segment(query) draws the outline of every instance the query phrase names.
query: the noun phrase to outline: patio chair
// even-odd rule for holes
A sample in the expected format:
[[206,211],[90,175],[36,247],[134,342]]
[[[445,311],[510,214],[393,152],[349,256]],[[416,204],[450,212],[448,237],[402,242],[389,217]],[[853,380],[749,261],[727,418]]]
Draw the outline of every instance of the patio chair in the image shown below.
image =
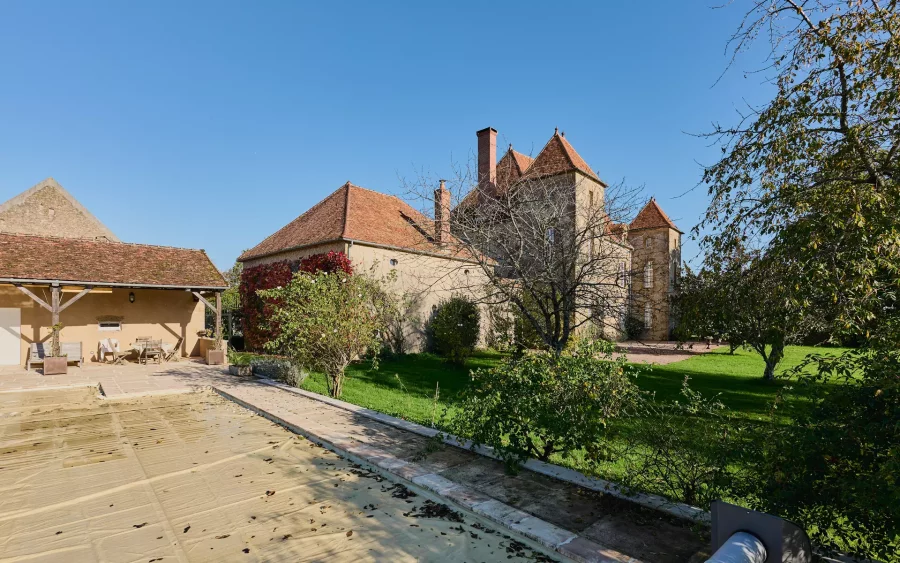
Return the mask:
[[180,355],[181,347],[184,341],[184,337],[179,337],[174,346],[170,350],[166,351],[164,355],[163,360],[167,362],[174,361],[178,362]]
[[155,359],[157,363],[161,363],[164,352],[161,344],[161,340],[148,340],[144,342],[139,358],[140,363],[146,364],[149,359]]

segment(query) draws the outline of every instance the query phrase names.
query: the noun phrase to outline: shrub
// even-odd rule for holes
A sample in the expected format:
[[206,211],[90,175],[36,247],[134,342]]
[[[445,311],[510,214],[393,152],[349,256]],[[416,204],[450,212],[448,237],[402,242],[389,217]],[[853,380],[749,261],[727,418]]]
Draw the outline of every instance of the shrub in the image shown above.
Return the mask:
[[637,490],[652,491],[666,496],[674,500],[707,509],[711,501],[728,495],[735,485],[737,461],[742,451],[742,428],[724,415],[725,407],[717,398],[707,399],[690,388],[686,377],[682,387],[683,401],[656,402],[652,395],[644,395],[639,404],[638,415],[632,421],[618,453],[624,467],[624,484]]
[[276,380],[298,387],[300,386],[309,374],[288,357],[276,356],[257,355],[250,358],[249,363],[252,369],[254,375]]
[[254,266],[242,270],[239,290],[241,297],[245,343],[247,348],[254,351],[261,351],[266,343],[275,339],[277,335],[277,329],[269,322],[272,311],[272,304],[263,299],[258,292],[287,284],[292,276],[290,263],[283,261]]
[[397,270],[392,270],[388,275],[375,279],[374,274],[367,277],[372,286],[373,306],[378,317],[381,328],[380,334],[383,350],[392,355],[398,356],[406,353],[410,347],[411,341],[417,331],[421,331],[420,320],[417,311],[419,303],[419,295],[404,292],[397,287]]
[[299,365],[324,372],[330,395],[336,398],[341,395],[346,367],[368,351],[377,355],[380,344],[378,335],[381,328],[372,301],[373,285],[363,277],[339,273],[320,272],[315,274],[299,272],[283,287],[259,292],[261,296],[276,303],[271,320],[279,326],[279,333],[276,339],[266,344],[267,348],[274,351],[283,351]]
[[441,302],[430,324],[430,330],[436,351],[454,363],[463,364],[473,351],[478,340],[480,325],[480,313],[477,305],[465,297],[459,296],[454,296],[449,299]]
[[642,338],[645,330],[644,322],[640,319],[629,315],[625,317],[624,329],[625,336],[627,340],[638,340]]
[[530,458],[546,461],[554,454],[566,455],[582,449],[589,464],[606,458],[608,451],[605,440],[608,424],[633,408],[640,393],[632,381],[638,370],[623,359],[612,360],[613,345],[603,341],[592,342],[582,341],[575,350],[557,355],[548,351],[526,354],[519,358],[509,358],[497,367],[473,371],[471,384],[462,392],[457,415],[448,423],[451,431],[478,444],[491,446],[513,468]]
[[262,351],[267,343],[276,340],[278,335],[278,325],[272,321],[273,304],[260,296],[259,291],[285,286],[292,278],[293,272],[300,271],[313,273],[321,271],[331,273],[339,272],[352,275],[353,269],[349,259],[343,252],[331,252],[311,255],[298,261],[281,261],[263,264],[243,269],[240,273],[240,281],[239,290],[243,331],[247,350]]

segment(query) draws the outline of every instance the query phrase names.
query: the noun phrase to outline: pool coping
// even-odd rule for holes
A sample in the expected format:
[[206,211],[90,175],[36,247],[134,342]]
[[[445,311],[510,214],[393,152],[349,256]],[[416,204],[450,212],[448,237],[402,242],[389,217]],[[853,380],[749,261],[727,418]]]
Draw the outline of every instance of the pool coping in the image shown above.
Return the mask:
[[[621,485],[604,479],[588,476],[576,470],[529,458],[523,466],[528,470],[585,488],[614,496],[646,508],[662,512],[674,517],[709,526],[712,517],[708,511],[682,503],[671,501],[661,496],[645,493],[631,492]],[[301,389],[270,379],[257,377],[258,382],[306,397],[394,427],[430,438],[440,434],[446,444],[469,450],[489,458],[501,460],[492,447],[481,445],[473,445],[471,441],[462,439],[422,425],[401,419],[370,409]]]

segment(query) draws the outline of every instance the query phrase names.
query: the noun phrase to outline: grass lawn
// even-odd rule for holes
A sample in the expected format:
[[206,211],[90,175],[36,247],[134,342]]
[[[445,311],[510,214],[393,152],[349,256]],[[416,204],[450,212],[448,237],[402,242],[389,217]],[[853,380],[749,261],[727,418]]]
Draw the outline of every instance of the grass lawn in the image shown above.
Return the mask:
[[[378,370],[371,370],[368,363],[350,367],[344,386],[342,400],[411,421],[430,426],[434,416],[438,420],[445,407],[453,407],[455,395],[467,384],[469,370],[496,365],[504,356],[494,352],[480,352],[471,358],[465,367],[454,366],[431,354],[418,354],[380,361]],[[655,392],[658,399],[679,399],[683,378],[689,375],[691,387],[707,396],[720,394],[720,399],[735,415],[757,418],[767,413],[772,400],[783,382],[767,382],[762,379],[764,363],[757,353],[739,349],[732,356],[724,346],[715,351],[672,364],[648,366],[636,381],[642,389]],[[779,372],[795,367],[809,352],[839,353],[841,349],[792,346],[787,348],[785,357],[779,367]],[[324,374],[312,374],[303,384],[303,389],[327,395]],[[439,394],[436,408],[434,399],[437,386]]]

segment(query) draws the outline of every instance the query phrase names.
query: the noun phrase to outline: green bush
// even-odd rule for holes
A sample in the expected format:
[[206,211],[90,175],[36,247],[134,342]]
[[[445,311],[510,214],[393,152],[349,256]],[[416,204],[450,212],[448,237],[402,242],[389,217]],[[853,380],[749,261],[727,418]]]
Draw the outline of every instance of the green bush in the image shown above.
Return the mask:
[[625,336],[627,340],[638,340],[643,337],[643,335],[645,328],[643,321],[635,317],[629,315],[625,317],[624,330]]
[[744,451],[742,440],[744,429],[735,421],[725,417],[725,407],[717,398],[706,398],[690,388],[686,377],[682,389],[682,400],[658,402],[652,395],[643,395],[637,410],[638,415],[631,420],[625,437],[618,443],[617,454],[624,468],[624,484],[636,490],[651,491],[662,494],[673,500],[706,509],[712,500],[729,497],[737,482],[739,461]]
[[472,353],[478,340],[480,325],[480,314],[477,304],[461,296],[454,296],[441,302],[430,324],[430,331],[435,350],[450,361],[454,363],[463,364]]
[[603,341],[582,341],[576,349],[558,355],[548,351],[526,354],[519,358],[510,358],[495,368],[472,371],[472,383],[463,391],[455,416],[448,424],[451,431],[478,444],[491,445],[510,467],[516,467],[530,457],[545,461],[555,454],[567,455],[577,450],[583,450],[588,463],[595,463],[607,458],[606,436],[608,424],[633,408],[640,394],[633,381],[638,369],[626,363],[624,358],[612,360],[613,344]]

